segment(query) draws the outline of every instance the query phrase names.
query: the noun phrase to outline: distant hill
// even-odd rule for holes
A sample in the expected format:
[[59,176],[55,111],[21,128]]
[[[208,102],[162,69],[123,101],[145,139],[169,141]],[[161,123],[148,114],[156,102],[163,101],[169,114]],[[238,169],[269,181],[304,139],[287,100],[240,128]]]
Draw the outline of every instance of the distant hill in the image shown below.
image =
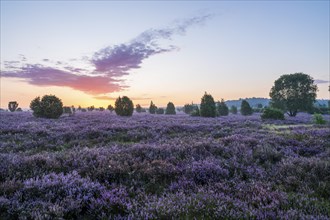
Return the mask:
[[[231,100],[225,101],[228,107],[235,106],[239,108],[240,108],[241,104],[242,101],[245,100],[249,102],[249,103],[252,108],[257,107],[258,104],[262,104],[263,108],[265,106],[269,106],[270,100],[271,99],[265,98],[258,98],[254,97],[252,98],[244,98],[246,99],[241,98],[238,100]],[[328,101],[330,100],[321,99],[317,99],[315,103],[316,106],[328,106]]]

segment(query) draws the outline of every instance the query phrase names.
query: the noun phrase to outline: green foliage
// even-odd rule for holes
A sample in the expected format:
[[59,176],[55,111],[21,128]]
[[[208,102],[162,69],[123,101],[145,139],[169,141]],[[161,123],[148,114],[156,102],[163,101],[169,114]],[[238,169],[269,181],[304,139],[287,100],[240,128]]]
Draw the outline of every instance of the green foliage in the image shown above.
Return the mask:
[[92,106],[88,107],[87,108],[88,111],[93,111],[95,108],[93,104]]
[[133,113],[134,107],[133,102],[126,96],[121,97],[123,98],[119,97],[118,97],[115,103],[115,111],[117,115],[122,116],[131,116]]
[[99,111],[104,111],[105,110],[104,107],[99,107]]
[[8,109],[12,112],[13,112],[17,109],[18,105],[19,104],[15,101],[12,101],[8,103]]
[[195,117],[200,116],[200,111],[197,105],[195,107],[194,105],[194,110],[192,111],[190,115]]
[[158,108],[157,107],[156,114],[164,114],[164,109],[162,108]]
[[64,106],[63,109],[63,113],[71,115],[72,113],[72,109],[70,107],[66,106]]
[[185,104],[183,108],[183,111],[187,114],[191,114],[195,109],[197,105],[196,105],[192,103],[193,104]]
[[283,114],[282,110],[273,108],[265,108],[261,116],[262,119],[273,119],[278,120],[276,119],[283,120],[284,120],[284,112]]
[[149,109],[149,113],[151,114],[155,114],[157,109],[157,106],[151,101]]
[[221,102],[218,102],[217,105],[217,114],[220,116],[227,116],[229,114],[229,110],[224,100],[225,99],[221,99]]
[[200,116],[205,117],[216,117],[216,106],[213,97],[205,92],[205,93],[201,100],[200,111]]
[[176,114],[176,112],[174,104],[171,102],[170,101],[167,105],[167,107],[165,113],[165,114],[172,115]]
[[241,104],[241,108],[240,110],[241,114],[246,116],[248,115],[252,115],[253,111],[249,104],[246,100],[243,100]]
[[33,110],[33,114],[35,117],[50,118],[58,118],[62,115],[63,111],[63,105],[62,100],[53,95],[45,95],[45,97],[44,95],[40,101],[40,97],[36,97],[35,99],[31,101],[30,106],[31,110]]
[[230,112],[233,114],[237,114],[237,107],[233,105],[232,107],[231,105]]
[[140,104],[137,104],[136,107],[136,112],[140,113],[144,110],[143,109]]
[[326,122],[324,118],[323,118],[321,114],[314,114],[313,117],[313,122],[316,124],[323,125],[321,124],[326,124]]
[[295,116],[300,111],[307,111],[312,108],[316,98],[317,86],[314,82],[313,78],[306,74],[302,73],[296,73],[292,74],[283,75],[278,79],[274,82],[274,86],[271,89],[270,94],[269,94],[272,100],[270,105],[275,108],[282,109],[283,111],[287,111],[289,116]]
[[108,104],[107,110],[108,110],[112,113],[114,111],[114,107],[110,104],[109,106]]

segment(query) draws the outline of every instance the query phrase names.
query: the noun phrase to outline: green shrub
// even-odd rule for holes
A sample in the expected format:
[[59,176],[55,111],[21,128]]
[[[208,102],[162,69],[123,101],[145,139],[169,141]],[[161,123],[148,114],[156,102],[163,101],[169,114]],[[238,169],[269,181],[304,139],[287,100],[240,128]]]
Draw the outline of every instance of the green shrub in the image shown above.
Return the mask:
[[284,120],[284,114],[280,109],[272,108],[265,108],[263,111],[263,112],[261,116],[262,119],[273,119],[278,120],[276,119],[283,120]]
[[149,113],[151,114],[155,114],[157,109],[156,105],[151,101],[149,109]]
[[237,107],[235,106],[231,106],[230,111],[232,114],[237,114]]
[[326,124],[326,122],[322,116],[321,114],[314,114],[313,117],[313,122],[316,124],[321,124],[319,125],[323,124]]
[[170,101],[167,105],[167,107],[165,111],[165,114],[169,114],[172,115],[176,114],[176,112],[174,104],[171,102]]
[[31,110],[33,111],[33,115],[36,117],[49,118],[58,118],[62,115],[63,111],[63,105],[62,100],[53,95],[45,95],[45,97],[44,95],[40,101],[40,97],[36,97],[35,99],[31,101],[30,106]]
[[243,100],[241,104],[241,108],[240,110],[241,114],[246,116],[248,115],[252,115],[253,111],[249,104],[246,100]]
[[136,107],[136,112],[141,113],[143,110],[140,104],[137,104]]
[[205,93],[201,100],[200,111],[200,116],[205,117],[216,117],[216,106],[213,97],[205,92]]
[[66,106],[64,107],[63,108],[63,113],[71,115],[72,113],[72,109],[70,107]]
[[227,116],[229,114],[229,110],[224,100],[222,98],[221,102],[218,102],[217,105],[217,114],[220,116]]
[[198,106],[196,106],[198,105],[194,106],[194,110],[192,111],[190,115],[196,117],[196,116],[200,116],[200,112]]
[[156,114],[164,114],[164,109],[162,108],[158,108],[157,107]]
[[126,96],[121,97],[123,98],[119,97],[118,97],[115,103],[115,111],[117,115],[122,116],[132,116],[134,108],[133,102]]
[[114,111],[114,107],[112,105],[108,105],[107,110],[108,110],[112,113]]

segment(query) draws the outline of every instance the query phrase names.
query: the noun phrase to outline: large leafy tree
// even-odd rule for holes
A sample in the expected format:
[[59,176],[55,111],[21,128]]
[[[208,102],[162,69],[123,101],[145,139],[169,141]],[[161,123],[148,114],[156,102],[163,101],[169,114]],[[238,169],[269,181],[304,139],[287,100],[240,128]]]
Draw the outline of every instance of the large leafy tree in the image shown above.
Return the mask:
[[275,108],[281,109],[287,112],[289,116],[295,116],[300,111],[307,111],[312,108],[316,98],[317,86],[314,82],[313,78],[307,74],[301,73],[296,73],[290,74],[283,75],[278,79],[274,82],[274,86],[271,89],[270,94],[271,100],[271,106]]
[[201,100],[200,111],[200,115],[203,117],[216,117],[216,107],[215,102],[212,96],[213,95],[207,94],[205,91],[205,93]]

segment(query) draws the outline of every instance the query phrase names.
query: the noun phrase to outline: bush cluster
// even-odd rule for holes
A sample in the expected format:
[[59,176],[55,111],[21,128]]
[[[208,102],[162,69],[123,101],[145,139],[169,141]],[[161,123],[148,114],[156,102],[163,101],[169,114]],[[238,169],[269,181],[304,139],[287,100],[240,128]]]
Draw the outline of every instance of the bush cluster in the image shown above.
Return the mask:
[[282,120],[286,119],[284,117],[284,112],[283,114],[282,110],[274,108],[265,108],[263,111],[263,112],[261,116],[262,119],[269,119]]

